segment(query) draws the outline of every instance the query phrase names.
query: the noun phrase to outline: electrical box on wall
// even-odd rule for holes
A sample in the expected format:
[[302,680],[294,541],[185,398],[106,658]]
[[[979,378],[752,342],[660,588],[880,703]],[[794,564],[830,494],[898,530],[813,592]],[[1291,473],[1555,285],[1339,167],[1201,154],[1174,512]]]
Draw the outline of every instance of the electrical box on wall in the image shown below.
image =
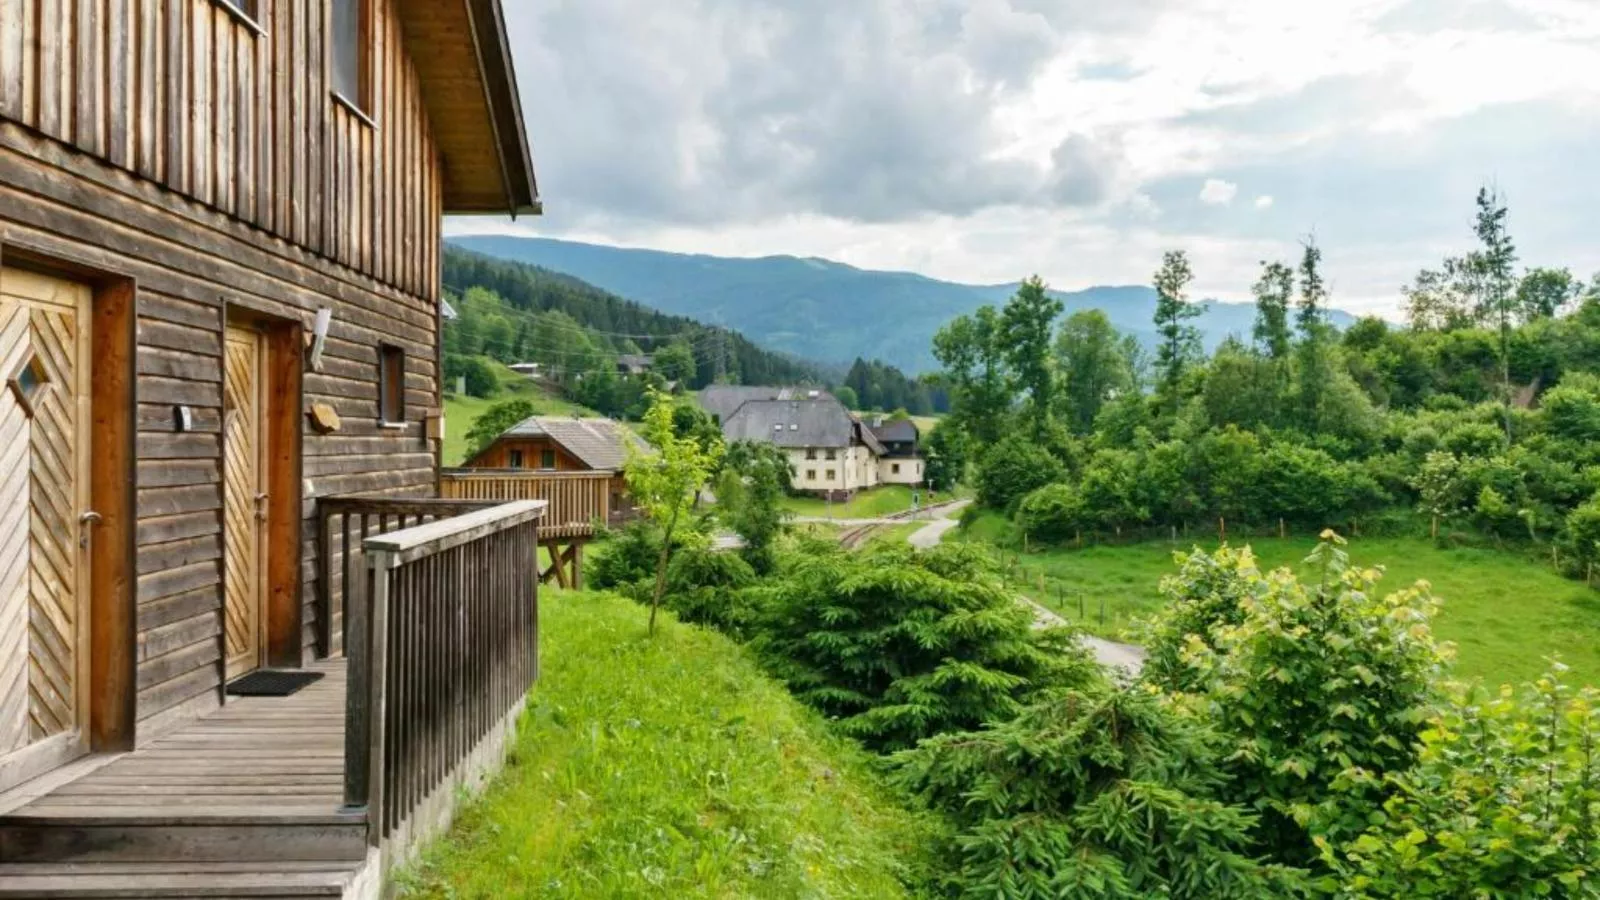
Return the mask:
[[445,419],[442,409],[428,409],[425,415],[425,435],[428,439],[437,440],[443,440],[445,436]]

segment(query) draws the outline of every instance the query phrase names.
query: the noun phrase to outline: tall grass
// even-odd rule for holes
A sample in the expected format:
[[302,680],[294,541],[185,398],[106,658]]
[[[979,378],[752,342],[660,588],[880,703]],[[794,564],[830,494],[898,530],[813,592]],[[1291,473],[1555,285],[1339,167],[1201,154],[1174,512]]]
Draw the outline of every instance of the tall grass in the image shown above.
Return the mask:
[[927,822],[906,812],[880,791],[859,748],[828,734],[822,722],[761,673],[740,647],[715,633],[670,622],[651,640],[639,606],[607,594],[552,593],[543,598],[542,672],[507,771],[403,880],[408,897],[903,897],[929,837]]

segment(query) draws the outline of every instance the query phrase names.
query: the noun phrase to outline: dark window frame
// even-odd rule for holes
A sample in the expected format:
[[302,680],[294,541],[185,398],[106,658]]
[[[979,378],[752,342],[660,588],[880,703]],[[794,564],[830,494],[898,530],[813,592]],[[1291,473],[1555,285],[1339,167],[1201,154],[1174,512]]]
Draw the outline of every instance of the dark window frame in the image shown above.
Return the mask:
[[406,406],[405,399],[405,350],[395,345],[384,343],[378,345],[378,419],[380,424],[389,427],[396,427],[405,425]]
[[557,469],[557,457],[555,449],[546,449],[540,450],[540,470],[553,471]]
[[[357,115],[368,125],[373,125],[372,112],[375,106],[373,94],[373,21],[371,0],[329,0],[329,12],[327,80],[334,98]],[[353,63],[355,83],[351,85],[343,83],[341,52],[352,52],[356,55]],[[340,30],[343,23],[341,14],[350,14],[353,9],[356,34],[348,44]]]
[[508,450],[508,468],[519,469],[524,468],[524,458],[523,451],[519,449]]

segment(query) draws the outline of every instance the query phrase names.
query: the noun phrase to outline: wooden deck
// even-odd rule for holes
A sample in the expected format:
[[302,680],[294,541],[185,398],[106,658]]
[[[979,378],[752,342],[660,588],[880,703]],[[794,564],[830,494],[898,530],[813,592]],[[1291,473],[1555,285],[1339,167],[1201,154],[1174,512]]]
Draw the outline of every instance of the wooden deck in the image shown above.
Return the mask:
[[366,817],[342,811],[346,680],[342,659],[312,665],[326,677],[287,698],[233,698],[225,707],[129,754],[89,760],[0,797],[0,897],[342,897],[367,862]]

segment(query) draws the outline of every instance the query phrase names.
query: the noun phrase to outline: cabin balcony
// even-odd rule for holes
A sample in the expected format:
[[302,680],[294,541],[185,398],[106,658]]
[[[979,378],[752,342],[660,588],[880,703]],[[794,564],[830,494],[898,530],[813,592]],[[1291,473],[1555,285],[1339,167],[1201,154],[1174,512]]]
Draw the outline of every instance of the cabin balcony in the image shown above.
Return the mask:
[[536,557],[544,502],[464,505],[445,500],[322,500],[324,523],[343,517],[343,529],[324,528],[322,549],[351,549],[351,553],[321,553],[323,599],[340,607],[334,641],[343,651],[304,670],[321,677],[288,696],[229,697],[221,709],[185,724],[130,752],[92,756],[0,795],[0,898],[177,897],[377,898],[386,871],[448,825],[461,789],[475,787],[498,765],[538,671],[538,580],[528,575]]

